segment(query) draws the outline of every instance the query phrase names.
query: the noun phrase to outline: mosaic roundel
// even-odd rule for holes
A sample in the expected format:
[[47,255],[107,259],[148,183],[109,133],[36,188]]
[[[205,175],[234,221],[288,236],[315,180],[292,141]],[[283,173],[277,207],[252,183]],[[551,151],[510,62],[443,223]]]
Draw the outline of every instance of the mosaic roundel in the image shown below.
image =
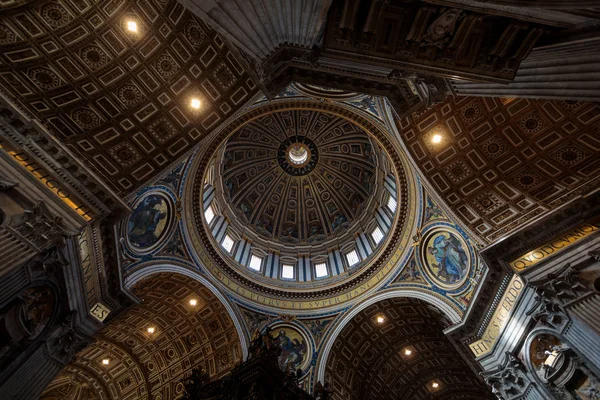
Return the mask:
[[275,324],[269,327],[271,335],[274,341],[281,349],[281,353],[278,357],[278,362],[279,368],[283,371],[296,371],[299,367],[304,373],[309,368],[312,357],[312,350],[311,343],[308,337],[296,327],[290,324],[282,323],[284,324]]
[[432,230],[427,234],[422,243],[421,252],[421,258],[424,269],[428,276],[439,286],[446,289],[454,289],[460,287],[466,280],[470,273],[471,260],[468,246],[462,236],[454,230],[447,227]]
[[166,234],[173,218],[172,204],[169,198],[164,194],[154,192],[143,197],[136,203],[127,223],[127,236],[129,244],[136,250],[142,252],[149,252],[156,248]]

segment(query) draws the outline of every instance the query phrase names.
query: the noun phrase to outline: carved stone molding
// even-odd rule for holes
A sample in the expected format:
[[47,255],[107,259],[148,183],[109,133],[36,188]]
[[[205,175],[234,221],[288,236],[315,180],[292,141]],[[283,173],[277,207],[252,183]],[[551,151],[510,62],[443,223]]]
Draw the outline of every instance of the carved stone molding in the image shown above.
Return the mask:
[[566,308],[573,304],[582,300],[593,294],[593,291],[585,285],[579,276],[579,271],[567,264],[557,273],[548,274],[547,279],[543,282],[532,282],[532,286],[536,286],[536,302],[530,309],[528,313],[533,319],[551,327],[560,332],[566,325],[570,319],[568,314]]
[[88,336],[80,332],[77,326],[76,319],[77,312],[73,311],[71,314],[67,315],[63,321],[52,334],[50,339],[46,343],[48,354],[57,361],[62,364],[68,364],[77,353],[91,343],[92,339]]
[[525,394],[531,385],[533,385],[521,360],[509,352],[505,352],[505,360],[501,367],[493,371],[488,372],[484,372],[480,375],[484,376],[486,383],[492,388],[492,392],[500,399],[509,400],[516,399]]
[[6,191],[15,187],[18,186],[18,183],[8,180],[0,176],[0,192]]
[[562,269],[562,270],[557,273],[552,273],[547,275],[548,281],[540,285],[535,282],[531,283],[543,291],[545,296],[553,298],[563,306],[565,306],[577,300],[584,298],[589,294],[593,293],[592,289],[588,288],[579,276],[579,271],[567,264],[565,264]]
[[27,210],[21,215],[12,219],[6,228],[18,237],[39,252],[46,250],[55,245],[61,242],[63,237],[74,235],[76,232],[65,227],[62,222],[62,218],[52,215],[43,202],[39,202],[32,207],[31,210]]
[[535,298],[535,303],[527,313],[536,321],[539,321],[543,324],[547,325],[560,331],[568,323],[569,318],[563,307],[552,295],[540,288],[536,290],[537,295]]

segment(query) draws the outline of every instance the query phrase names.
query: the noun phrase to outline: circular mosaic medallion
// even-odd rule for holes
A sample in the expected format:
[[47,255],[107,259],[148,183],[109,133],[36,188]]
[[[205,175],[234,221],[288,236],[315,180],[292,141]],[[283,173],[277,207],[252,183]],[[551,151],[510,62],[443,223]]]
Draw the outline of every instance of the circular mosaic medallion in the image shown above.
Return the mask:
[[452,229],[447,227],[434,229],[428,233],[422,243],[421,252],[422,263],[427,274],[438,286],[447,289],[454,289],[460,287],[466,280],[469,275],[471,263],[469,249],[464,239],[459,233]]
[[310,366],[310,362],[312,358],[312,347],[309,338],[298,328],[291,324],[285,323],[276,323],[268,328],[275,344],[281,348],[281,353],[278,357],[278,362],[279,368],[283,371],[295,371],[299,368],[305,372]]
[[293,176],[300,176],[308,174],[314,169],[317,164],[319,155],[317,147],[313,141],[303,136],[292,136],[283,141],[279,147],[277,157],[279,164],[284,171]]
[[166,195],[154,192],[143,197],[136,203],[127,223],[127,236],[129,244],[136,250],[145,253],[149,252],[156,248],[167,232],[173,218],[172,205],[171,201]]

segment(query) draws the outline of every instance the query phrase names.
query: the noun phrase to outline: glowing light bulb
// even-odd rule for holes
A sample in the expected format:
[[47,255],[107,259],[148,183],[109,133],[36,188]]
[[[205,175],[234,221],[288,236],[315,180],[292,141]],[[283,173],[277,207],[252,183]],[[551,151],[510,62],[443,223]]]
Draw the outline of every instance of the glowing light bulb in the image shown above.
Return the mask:
[[385,322],[385,318],[381,315],[376,317],[376,322],[379,324],[383,324]]
[[193,98],[190,103],[191,107],[195,109],[199,109],[201,107],[201,103],[200,99],[194,98]]
[[439,134],[435,134],[434,136],[433,134],[432,140],[431,138],[432,143],[437,144],[441,143],[442,139],[442,136]]
[[103,359],[102,362],[103,365],[109,365],[110,360],[108,359]]
[[149,327],[148,326],[147,331],[149,334],[153,334],[155,331],[155,327]]
[[433,388],[437,388],[439,387],[439,383],[437,382],[433,382],[432,385]]
[[192,306],[196,306],[197,304],[197,300],[195,299],[191,299],[190,301],[189,299],[189,304]]
[[138,26],[136,21],[130,20],[128,21],[127,22],[127,29],[132,32],[137,32],[138,30]]
[[410,356],[412,354],[412,350],[408,349],[405,349],[404,353],[406,356]]

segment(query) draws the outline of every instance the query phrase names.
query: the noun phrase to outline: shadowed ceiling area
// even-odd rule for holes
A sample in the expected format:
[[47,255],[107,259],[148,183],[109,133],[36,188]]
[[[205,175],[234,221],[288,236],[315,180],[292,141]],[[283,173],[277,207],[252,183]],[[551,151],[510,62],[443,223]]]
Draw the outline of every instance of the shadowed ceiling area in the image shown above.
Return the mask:
[[[453,97],[430,109],[398,121],[398,127],[410,153],[432,185],[462,220],[475,232],[491,242],[574,198],[598,187],[600,166],[600,104],[591,102],[463,97]],[[441,135],[442,141],[438,145],[431,142],[435,134]]]
[[[337,400],[399,400],[443,400],[464,399],[481,400],[494,398],[485,385],[462,359],[442,331],[447,326],[446,319],[438,310],[418,299],[406,298],[397,298],[381,301],[363,310],[350,321],[335,340],[327,362],[325,379],[334,391],[333,398]],[[432,386],[433,382],[437,382],[437,389]],[[405,354],[406,349],[411,351],[410,355]],[[381,316],[384,322],[377,321]]]
[[[137,2],[122,0],[65,0],[59,1],[31,1],[23,8],[24,1],[4,2],[0,5],[0,89],[30,117],[38,121],[100,176],[106,185],[119,194],[130,192],[189,149],[236,110],[257,89],[227,45],[216,33],[176,1],[149,0]],[[198,111],[189,105],[195,96],[203,102]],[[132,20],[137,30],[130,30],[128,24]]]
[[[242,357],[239,337],[231,318],[220,301],[202,284],[190,278],[178,274],[162,273],[143,280],[136,285],[135,294],[142,302],[120,315],[98,334],[95,342],[77,355],[74,361],[61,372],[47,388],[41,398],[46,400],[101,399],[173,399],[183,394],[184,387],[180,382],[184,376],[188,376],[195,367],[204,368],[214,380],[225,375]],[[196,306],[189,304],[192,299],[196,300]],[[155,328],[153,334],[147,331],[151,327]],[[109,360],[108,365],[102,364],[105,359]]]

